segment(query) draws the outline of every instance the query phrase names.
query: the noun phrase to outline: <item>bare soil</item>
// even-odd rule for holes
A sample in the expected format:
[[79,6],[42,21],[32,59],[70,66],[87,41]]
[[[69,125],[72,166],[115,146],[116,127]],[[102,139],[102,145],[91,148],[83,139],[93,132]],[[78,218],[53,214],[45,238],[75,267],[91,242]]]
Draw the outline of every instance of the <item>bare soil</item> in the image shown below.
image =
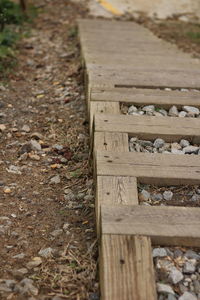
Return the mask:
[[[17,68],[12,72],[4,83],[5,87],[0,86],[0,163],[1,170],[0,179],[0,234],[1,238],[0,249],[1,256],[0,267],[0,299],[50,299],[57,300],[62,299],[79,300],[86,299],[95,300],[99,299],[97,271],[97,241],[95,232],[94,211],[94,197],[92,173],[89,163],[89,139],[83,82],[83,71],[81,67],[80,52],[77,34],[76,23],[76,18],[87,16],[86,3],[57,0],[35,0],[34,4],[40,7],[41,12],[33,24],[30,36],[22,40],[18,46],[19,51]],[[159,36],[178,45],[182,49],[191,53],[197,58],[200,54],[200,45],[198,34],[192,34],[187,32],[200,32],[200,25],[188,24],[175,20],[158,22],[142,17],[137,22],[146,26],[152,30]],[[31,267],[27,263],[38,261],[40,256],[39,251],[50,247],[52,251],[48,258],[42,257],[39,266]],[[30,149],[29,143],[32,138],[41,145],[41,150]],[[25,289],[22,282],[24,278],[32,279],[32,287]],[[29,129],[24,130],[24,125],[28,125]],[[14,280],[12,284],[4,280]],[[52,183],[52,177],[58,183]],[[22,268],[27,269],[23,275]]]
[[[0,165],[1,169],[0,180],[0,205],[1,209],[0,218],[0,233],[1,237],[0,250],[1,255],[0,266],[0,299],[98,299],[98,285],[96,277],[97,257],[97,243],[94,222],[94,207],[93,184],[91,169],[89,165],[89,146],[88,123],[86,115],[85,100],[80,55],[76,24],[76,18],[85,16],[87,12],[85,3],[79,4],[61,0],[49,1],[33,1],[42,11],[32,26],[30,37],[23,39],[18,46],[19,50],[18,66],[1,87],[0,94],[1,131],[0,136]],[[41,256],[42,263],[34,267],[27,267],[27,262],[38,261],[39,251],[51,247],[53,252],[46,258]],[[19,289],[19,284],[25,277],[33,280],[32,284],[36,289]],[[30,139],[36,140],[41,146],[41,150],[30,149]],[[15,280],[14,284],[5,290],[5,279]],[[23,275],[18,269],[27,268],[27,273]],[[57,183],[52,183],[51,178],[57,176]],[[54,229],[59,231],[53,234]],[[13,257],[19,254],[22,256]]]

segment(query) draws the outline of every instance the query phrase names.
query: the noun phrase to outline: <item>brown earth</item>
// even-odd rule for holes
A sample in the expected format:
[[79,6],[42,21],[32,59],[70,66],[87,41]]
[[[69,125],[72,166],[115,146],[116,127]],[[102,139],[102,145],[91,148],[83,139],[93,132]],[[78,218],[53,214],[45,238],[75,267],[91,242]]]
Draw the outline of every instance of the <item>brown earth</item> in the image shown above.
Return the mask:
[[[81,5],[62,0],[50,1],[34,1],[42,11],[32,26],[30,37],[23,39],[18,46],[19,50],[18,66],[5,83],[5,88],[1,85],[0,96],[1,129],[0,158],[1,171],[0,180],[0,205],[1,209],[0,218],[0,234],[1,238],[0,251],[1,255],[0,266],[0,299],[98,299],[98,284],[96,280],[97,250],[97,242],[95,234],[93,184],[91,169],[88,162],[89,145],[88,126],[86,115],[84,91],[82,79],[83,75],[80,60],[80,53],[76,25],[76,18],[86,16],[85,2]],[[51,247],[49,256],[40,258],[39,250]],[[31,139],[36,139],[38,150],[31,148],[29,143]],[[51,178],[56,176],[58,183],[51,183]],[[24,277],[33,281],[23,281]],[[33,264],[26,264],[34,260]],[[10,282],[5,279],[14,280]]]
[[[0,268],[0,299],[77,299],[99,299],[98,292],[97,267],[97,242],[94,223],[94,196],[92,175],[89,163],[89,142],[88,127],[84,97],[83,76],[80,60],[80,52],[76,27],[76,18],[86,16],[86,3],[73,3],[69,1],[57,0],[51,1],[45,0],[41,1],[35,0],[35,5],[40,7],[41,12],[33,24],[30,37],[23,39],[18,46],[19,51],[17,67],[0,88],[0,140],[0,164],[1,168],[0,183],[0,205],[1,209],[0,218],[0,234],[1,238],[0,251],[1,255]],[[175,20],[169,20],[165,22],[154,22],[149,19],[142,17],[137,22],[143,24],[155,32],[159,36],[176,44],[185,51],[189,51],[196,56],[200,56],[200,44],[198,36],[200,30],[199,25],[188,24]],[[35,139],[41,146],[41,150],[33,150],[29,143],[31,139]],[[48,257],[40,257],[39,250],[48,248],[52,248]],[[58,183],[50,183],[54,176]],[[31,283],[22,279],[32,279]],[[13,257],[18,254],[22,254],[17,258]],[[198,34],[188,33],[196,31]]]

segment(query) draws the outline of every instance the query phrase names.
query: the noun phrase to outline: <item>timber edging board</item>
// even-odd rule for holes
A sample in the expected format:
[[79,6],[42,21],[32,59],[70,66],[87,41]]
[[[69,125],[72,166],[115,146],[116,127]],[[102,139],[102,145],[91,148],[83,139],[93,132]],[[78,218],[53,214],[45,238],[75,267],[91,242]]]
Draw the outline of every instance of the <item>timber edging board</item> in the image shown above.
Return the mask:
[[[151,250],[151,242],[162,245],[180,245],[199,246],[199,209],[192,209],[160,207],[146,207],[138,205],[137,182],[164,184],[195,184],[200,182],[200,164],[198,156],[162,154],[128,153],[128,137],[135,134],[141,137],[153,138],[160,135],[169,141],[182,137],[186,137],[194,142],[198,142],[198,130],[199,120],[186,120],[174,119],[141,118],[141,120],[127,116],[120,116],[120,103],[127,103],[141,106],[151,104],[168,108],[173,105],[180,107],[184,105],[191,105],[200,107],[199,91],[166,91],[165,88],[195,88],[200,89],[199,68],[200,64],[199,60],[193,59],[187,54],[180,52],[177,47],[159,39],[146,29],[132,22],[125,22],[98,20],[79,20],[79,26],[88,95],[88,110],[90,118],[91,140],[94,135],[94,154],[96,182],[96,205],[97,227],[100,238],[100,270],[101,300],[156,300],[155,280]],[[172,129],[167,128],[167,120],[173,123]],[[160,213],[162,217],[163,226],[158,227],[161,218]],[[189,234],[195,225],[194,234]],[[185,231],[181,233],[181,226],[184,226]],[[95,116],[95,121],[93,129],[93,116]],[[151,123],[148,129],[147,122]],[[98,117],[97,113],[103,114]]]

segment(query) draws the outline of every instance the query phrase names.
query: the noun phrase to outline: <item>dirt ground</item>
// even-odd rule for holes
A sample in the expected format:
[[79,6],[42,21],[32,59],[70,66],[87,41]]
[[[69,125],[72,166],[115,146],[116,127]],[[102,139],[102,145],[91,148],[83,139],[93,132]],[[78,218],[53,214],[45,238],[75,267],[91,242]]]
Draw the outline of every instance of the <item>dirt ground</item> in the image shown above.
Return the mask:
[[[25,38],[19,43],[18,65],[0,87],[0,165],[1,169],[0,180],[0,235],[1,239],[0,250],[1,255],[0,266],[0,299],[50,299],[57,300],[61,299],[80,300],[84,299],[95,300],[99,299],[97,268],[97,241],[94,222],[94,189],[91,168],[89,164],[89,146],[88,123],[86,112],[83,82],[83,72],[81,68],[80,52],[77,34],[76,19],[87,15],[86,2],[74,2],[59,0],[35,0],[35,5],[40,7],[40,14],[33,24],[29,37]],[[200,56],[200,44],[198,36],[187,32],[200,32],[200,25],[187,25],[181,21],[171,20],[159,23],[142,17],[137,22],[142,23],[161,37],[172,42],[176,42],[184,51],[189,51],[196,56]]]
[[93,183],[91,169],[88,163],[89,147],[88,124],[85,107],[83,81],[83,74],[81,69],[80,56],[76,25],[76,17],[83,17],[86,13],[85,5],[75,4],[64,0],[49,1],[34,1],[40,8],[41,13],[32,25],[32,29],[29,37],[22,40],[19,45],[18,66],[0,88],[0,163],[1,167],[0,184],[1,193],[0,198],[0,234],[1,238],[0,251],[1,255],[0,266],[0,299],[89,299],[93,300],[98,299],[97,266],[97,243],[94,222],[94,210]]

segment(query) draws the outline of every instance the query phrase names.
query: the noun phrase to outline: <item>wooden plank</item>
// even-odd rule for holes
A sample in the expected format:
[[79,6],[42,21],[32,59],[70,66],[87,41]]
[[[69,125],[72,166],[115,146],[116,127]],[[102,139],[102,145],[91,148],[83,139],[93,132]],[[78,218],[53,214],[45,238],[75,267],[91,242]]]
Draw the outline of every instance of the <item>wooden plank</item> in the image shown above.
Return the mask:
[[144,88],[142,87],[155,88],[155,87],[162,88],[168,87],[177,88],[199,88],[200,84],[200,71],[196,71],[178,70],[174,69],[174,70],[142,70],[143,71],[133,69],[132,71],[122,71],[124,72],[118,70],[114,72],[114,71],[105,70],[101,72],[90,72],[89,77],[89,81],[90,89],[94,85],[100,84],[105,84],[105,86],[114,87],[118,86],[137,87]]
[[113,150],[117,152],[127,152],[129,148],[128,143],[128,134],[124,133],[112,132],[96,132],[95,130],[94,137],[94,151],[99,150],[105,151],[109,151]]
[[[115,204],[116,205],[129,205],[127,204],[137,205],[138,203],[137,179],[135,177],[105,176],[98,176],[97,178],[96,189],[96,206],[95,204],[96,212],[97,227],[98,226],[99,226],[100,208],[102,204],[109,205]],[[97,228],[98,232],[99,231],[98,227]]]
[[93,122],[94,115],[97,113],[100,114],[105,113],[120,114],[120,110],[119,103],[115,102],[102,102],[104,101],[98,102],[96,101],[91,103],[88,99],[89,116],[90,118],[90,132],[92,132]]
[[200,118],[189,118],[165,117],[143,116],[117,115],[117,116],[110,114],[97,114],[95,117],[95,131],[100,132],[125,133],[129,134],[129,136],[136,136],[139,138],[150,139],[152,140],[159,137],[164,139],[165,141],[172,142],[178,141],[182,138],[188,139],[194,143],[200,143]]
[[114,300],[118,299],[123,300],[155,300],[156,298],[155,280],[151,249],[151,240],[145,237],[139,237],[116,235],[102,235],[100,261],[101,267],[100,272],[101,294],[101,300]]
[[115,102],[113,101],[124,103],[131,103],[139,106],[152,104],[157,105],[161,107],[168,108],[175,104],[179,108],[185,105],[188,105],[200,107],[200,91],[190,91],[186,92],[178,91],[170,91],[154,89],[118,88],[105,88],[107,89],[101,88],[93,88],[91,92],[91,101],[107,101]]
[[102,225],[102,234],[143,235],[149,236],[154,244],[161,245],[177,245],[199,247],[200,245],[200,208],[163,206],[103,206],[101,207]]
[[142,153],[116,153],[108,151],[96,151],[96,170],[98,176],[102,176],[106,175],[109,176],[132,176],[137,178],[139,182],[143,183],[161,185],[170,185],[193,184],[199,184],[200,178],[200,160],[198,155],[186,155],[164,154]]
[[159,55],[155,56],[144,54],[137,55],[134,51],[133,53],[125,56],[125,57],[120,54],[113,54],[109,53],[103,54],[97,54],[93,55],[85,53],[85,59],[87,62],[87,67],[88,71],[94,72],[98,72],[102,70],[111,72],[118,71],[122,72],[140,71],[149,71],[154,72],[158,71],[163,73],[167,71],[179,71],[183,70],[185,72],[192,73],[197,72],[198,73],[200,65],[199,61],[189,59],[181,58],[177,58],[178,54],[174,55],[174,57],[169,56],[164,57]]

